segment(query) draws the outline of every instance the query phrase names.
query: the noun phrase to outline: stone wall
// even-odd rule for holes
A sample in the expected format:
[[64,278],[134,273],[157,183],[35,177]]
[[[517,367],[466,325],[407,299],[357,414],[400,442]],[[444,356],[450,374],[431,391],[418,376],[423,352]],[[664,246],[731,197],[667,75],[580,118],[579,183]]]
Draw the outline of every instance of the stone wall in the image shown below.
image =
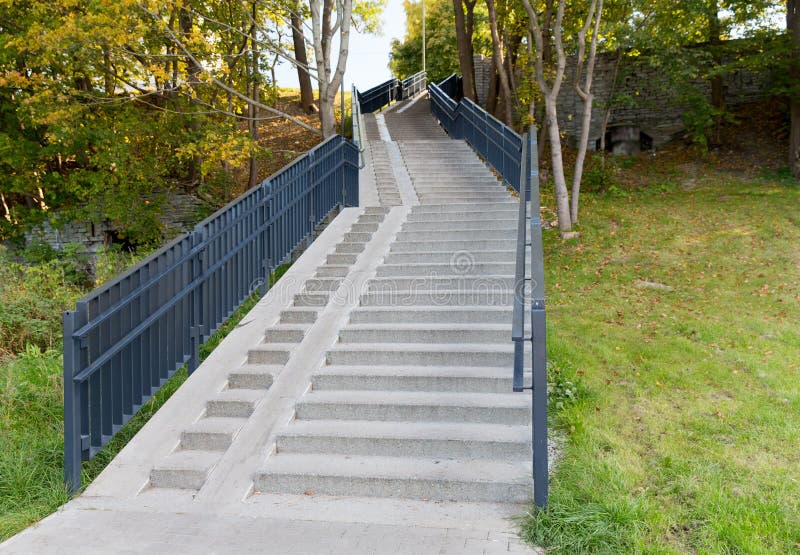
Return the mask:
[[[112,244],[116,235],[116,230],[110,221],[105,220],[82,222],[70,222],[54,227],[51,222],[46,221],[26,234],[26,242],[30,243],[34,241],[44,242],[55,250],[62,250],[69,242],[82,245],[81,253],[92,255],[98,252],[101,247]],[[170,238],[175,237],[190,230],[197,222],[202,203],[195,196],[180,192],[170,194],[165,200],[161,220],[165,237]]]
[[[627,95],[631,100],[612,109],[609,125],[635,125],[652,138],[652,146],[657,147],[670,141],[685,132],[684,119],[685,106],[677,102],[665,75],[659,68],[651,67],[644,56],[633,61],[629,58],[624,60],[617,77],[617,95]],[[595,96],[590,134],[589,149],[594,149],[600,133],[605,108],[613,92],[614,71],[617,60],[615,53],[598,54],[592,91]],[[572,86],[575,68],[575,58],[571,56],[568,60],[565,77],[558,99],[560,129],[571,147],[577,144],[583,111],[582,102]],[[743,104],[769,97],[766,79],[750,70],[740,70],[726,77],[724,81],[725,100],[728,108],[735,108]],[[492,59],[477,55],[474,59],[479,98],[484,106],[489,84],[492,68]],[[710,97],[710,83],[706,80],[698,80],[695,84],[703,95]]]

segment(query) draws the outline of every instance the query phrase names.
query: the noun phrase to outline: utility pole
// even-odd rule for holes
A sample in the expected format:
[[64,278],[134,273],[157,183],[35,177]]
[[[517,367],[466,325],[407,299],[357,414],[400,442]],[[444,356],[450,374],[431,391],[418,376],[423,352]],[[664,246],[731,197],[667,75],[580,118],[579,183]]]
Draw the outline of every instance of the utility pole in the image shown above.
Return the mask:
[[422,71],[426,71],[426,28],[425,5],[425,0],[422,0]]

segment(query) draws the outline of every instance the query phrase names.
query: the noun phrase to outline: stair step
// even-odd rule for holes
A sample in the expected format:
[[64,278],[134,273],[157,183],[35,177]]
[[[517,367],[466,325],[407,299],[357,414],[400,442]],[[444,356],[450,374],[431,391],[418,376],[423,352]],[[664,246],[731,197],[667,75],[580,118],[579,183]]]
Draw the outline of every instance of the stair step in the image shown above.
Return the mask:
[[512,307],[480,306],[463,306],[459,307],[439,306],[432,306],[420,307],[406,306],[398,307],[392,306],[390,307],[360,307],[351,312],[350,324],[383,323],[412,323],[416,324],[447,323],[460,324],[467,323],[484,324],[491,323],[506,324],[512,321]]
[[530,500],[532,483],[528,466],[523,463],[472,460],[468,461],[453,461],[434,459],[383,457],[352,457],[327,455],[286,454],[271,457],[255,476],[255,489],[262,492],[300,494],[311,491],[319,495],[387,497],[437,500],[445,501],[498,502],[524,503]]
[[512,373],[509,369],[496,367],[474,367],[402,366],[337,366],[325,365],[312,377],[312,386],[315,391],[332,390],[404,391],[443,392],[507,393],[512,391]]
[[485,240],[481,239],[467,240],[437,240],[433,239],[438,234],[429,234],[428,240],[394,242],[390,247],[390,253],[438,252],[447,251],[454,253],[461,251],[480,250],[495,250],[499,251],[513,249],[516,247],[516,237],[505,239],[499,239]]
[[374,233],[379,227],[379,222],[363,222],[358,221],[352,224],[350,230],[351,232],[368,233]]
[[518,213],[518,202],[511,197],[508,197],[508,201],[504,202],[484,203],[472,203],[464,202],[460,203],[456,202],[444,204],[419,205],[414,207],[412,213],[408,216],[434,213],[442,214],[459,213],[470,213],[479,212],[483,213],[492,212],[510,212]]
[[476,261],[470,252],[465,251],[452,254],[449,263],[417,263],[393,264],[385,263],[377,268],[377,277],[410,276],[493,276],[515,276],[515,262],[504,262],[480,263]]
[[186,450],[219,451],[224,451],[230,446],[236,434],[247,420],[243,418],[226,418],[213,417],[200,419],[189,428],[181,434],[181,449]]
[[481,290],[471,291],[456,290],[416,291],[370,291],[363,294],[360,299],[361,306],[395,306],[400,305],[404,307],[417,306],[444,307],[457,307],[483,305],[488,306],[511,307],[514,299],[513,291],[493,291],[482,288]]
[[[471,211],[435,212],[412,213],[408,215],[407,222],[432,222],[439,221],[446,217],[447,220],[473,221],[503,221],[512,222],[516,225],[518,218],[518,208],[515,204],[507,210],[493,210],[479,211],[480,204],[474,204],[475,210]],[[429,205],[418,205],[421,206],[431,206]]]
[[327,264],[338,265],[351,265],[355,263],[357,259],[358,255],[356,254],[328,254],[326,260]]
[[281,312],[280,317],[280,323],[293,324],[298,323],[302,323],[306,324],[315,322],[318,316],[318,310],[311,308],[305,308],[289,307]]
[[359,232],[351,231],[344,234],[344,242],[350,242],[365,243],[370,241],[372,237],[373,233],[371,232]]
[[219,451],[175,451],[150,471],[150,486],[158,488],[166,488],[198,490],[203,486],[211,471],[219,460],[221,455]]
[[475,221],[452,219],[432,221],[408,221],[403,226],[403,231],[446,231],[466,228],[488,230],[508,230],[517,231],[518,227],[518,222],[514,220],[473,220]]
[[267,343],[298,343],[302,341],[308,327],[301,324],[277,324],[265,330],[264,341]]
[[369,281],[369,292],[396,292],[400,294],[407,292],[412,293],[417,289],[437,291],[446,290],[484,290],[503,294],[513,290],[515,282],[513,274],[509,275],[453,275],[438,277],[417,276],[411,277],[390,277],[374,278]]
[[[434,237],[438,240],[457,240],[461,241],[470,240],[504,240],[509,241],[512,246],[516,245],[517,229],[493,230],[472,229],[468,228],[460,228],[462,229],[445,230],[436,232]],[[397,235],[395,240],[398,242],[411,241],[424,241],[432,239],[432,233],[429,231],[400,231]]]
[[466,343],[479,344],[477,343],[506,344],[511,342],[511,322],[504,324],[429,324],[425,325],[417,324],[352,324],[339,331],[339,342],[343,344],[350,343]]
[[335,253],[344,254],[358,254],[362,252],[365,247],[365,243],[340,242],[334,249]]
[[328,264],[318,268],[316,272],[315,276],[319,278],[330,277],[345,277],[349,273],[350,267],[349,265],[340,265]]
[[248,418],[253,412],[258,402],[263,398],[264,394],[263,390],[245,389],[226,389],[219,393],[216,398],[207,401],[206,406],[206,417],[235,418]]
[[296,346],[296,344],[278,343],[268,343],[249,349],[248,354],[248,364],[256,365],[285,364],[289,360],[292,351]]
[[299,400],[296,406],[297,419],[306,420],[318,419],[355,420],[372,420],[406,422],[451,422],[514,425],[527,425],[530,421],[530,396],[511,393],[503,394],[496,393],[375,391],[354,390],[340,391],[312,391]]
[[281,372],[283,365],[246,365],[231,372],[228,377],[228,389],[269,389],[272,385],[275,376]]
[[513,369],[513,344],[509,341],[506,345],[488,344],[477,345],[461,344],[401,343],[338,344],[331,347],[327,354],[327,363],[333,365],[409,365],[432,366],[500,366]]
[[294,296],[294,307],[322,307],[328,304],[330,293],[320,293],[318,292],[314,293],[305,291]]
[[277,453],[324,453],[354,456],[411,457],[443,459],[488,459],[526,461],[531,460],[531,428],[526,426],[510,426],[486,424],[438,423],[404,423],[399,426],[397,422],[317,420],[313,421],[296,421],[277,436]]
[[458,262],[460,256],[467,252],[468,258],[477,263],[490,263],[494,262],[505,263],[513,263],[516,259],[516,250],[506,250],[504,251],[477,251],[449,252],[445,251],[439,252],[397,253],[388,253],[384,259],[384,264],[394,264],[405,265],[413,263],[448,264],[454,264]]
[[312,293],[323,292],[328,292],[335,291],[342,283],[342,278],[312,278],[305,281],[304,292]]

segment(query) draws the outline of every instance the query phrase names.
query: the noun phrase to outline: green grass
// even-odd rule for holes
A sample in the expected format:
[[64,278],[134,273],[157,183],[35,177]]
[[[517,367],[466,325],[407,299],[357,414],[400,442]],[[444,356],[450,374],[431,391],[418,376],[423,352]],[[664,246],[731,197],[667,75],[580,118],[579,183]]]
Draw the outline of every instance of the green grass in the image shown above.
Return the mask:
[[[62,353],[60,347],[44,351],[35,346],[29,346],[23,353],[0,361],[0,542],[51,513],[71,498],[63,483],[63,400]],[[91,482],[188,377],[185,367],[178,371],[164,385],[91,461],[85,462],[82,470],[84,486]],[[252,295],[201,347],[201,360],[206,358],[258,301],[258,295]],[[289,268],[287,264],[278,267],[269,280],[274,284]]]
[[[576,400],[551,411],[553,422],[566,438],[563,458],[551,478],[550,508],[534,511],[523,520],[524,534],[531,543],[551,547],[553,553],[800,553],[800,210],[800,189],[782,174],[750,178],[710,174],[683,191],[678,177],[669,178],[679,186],[584,196],[579,241],[562,242],[555,232],[545,233],[546,284],[548,291],[548,354],[559,380],[577,383]],[[637,279],[667,285],[669,289],[637,286]]]

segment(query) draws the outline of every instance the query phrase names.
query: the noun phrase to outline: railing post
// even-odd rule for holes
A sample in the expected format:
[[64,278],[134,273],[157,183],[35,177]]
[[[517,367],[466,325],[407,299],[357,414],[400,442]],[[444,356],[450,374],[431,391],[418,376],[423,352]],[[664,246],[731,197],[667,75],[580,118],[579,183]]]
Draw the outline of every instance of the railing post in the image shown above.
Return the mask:
[[82,368],[84,361],[83,350],[80,339],[74,337],[74,332],[87,323],[86,303],[78,303],[78,309],[74,311],[64,311],[62,320],[63,340],[64,428],[64,475],[65,483],[72,494],[78,493],[82,485],[81,464],[83,457],[83,442],[82,431],[86,426],[82,419],[83,413],[83,388],[81,383],[76,383],[74,377]]
[[200,363],[200,346],[202,339],[204,304],[204,298],[206,286],[204,268],[203,269],[205,255],[204,234],[202,230],[197,228],[192,231],[191,242],[193,254],[190,266],[191,270],[190,283],[199,278],[204,278],[194,288],[191,295],[192,316],[190,326],[190,356],[187,366],[187,371],[190,376],[198,367]]
[[272,269],[272,262],[270,252],[270,229],[267,223],[271,218],[271,193],[272,187],[270,181],[265,181],[262,185],[261,214],[259,223],[264,227],[262,234],[262,265],[264,276],[261,285],[261,297],[265,296],[268,292],[270,287],[270,280]]
[[308,168],[309,174],[309,188],[308,192],[309,202],[308,221],[309,229],[307,237],[306,247],[307,249],[313,239],[314,221],[314,194],[316,189],[315,166],[316,168],[315,159],[315,152],[313,150],[308,152],[308,158],[309,164]]
[[532,389],[533,427],[532,435],[533,447],[534,502],[539,507],[545,507],[548,503],[548,488],[547,413],[547,369],[545,299],[542,238],[540,214],[538,161],[538,152],[536,144],[536,129],[533,125],[528,134],[527,142],[530,191],[531,292]]

